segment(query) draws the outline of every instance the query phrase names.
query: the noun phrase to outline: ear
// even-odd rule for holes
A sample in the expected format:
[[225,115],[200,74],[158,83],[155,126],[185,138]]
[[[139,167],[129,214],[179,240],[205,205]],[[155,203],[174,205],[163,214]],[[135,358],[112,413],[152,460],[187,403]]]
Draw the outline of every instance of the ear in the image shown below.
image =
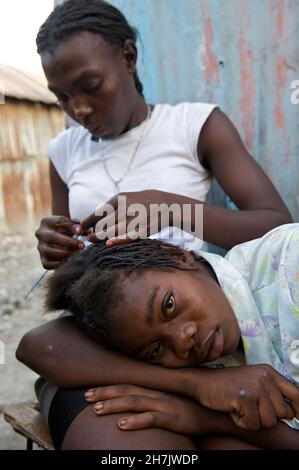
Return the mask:
[[123,47],[123,57],[125,65],[128,70],[130,74],[134,75],[136,72],[136,66],[138,54],[136,45],[133,40],[127,39],[124,44]]

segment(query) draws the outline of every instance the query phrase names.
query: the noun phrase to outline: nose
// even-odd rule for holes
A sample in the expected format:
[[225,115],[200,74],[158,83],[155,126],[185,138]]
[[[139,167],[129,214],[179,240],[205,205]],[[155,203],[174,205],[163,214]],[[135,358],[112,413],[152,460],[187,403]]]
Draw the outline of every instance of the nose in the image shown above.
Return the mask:
[[189,355],[190,351],[193,346],[195,342],[195,337],[197,333],[197,327],[195,322],[191,321],[185,323],[178,328],[175,334],[174,349],[177,355],[181,358],[186,359]]
[[71,103],[72,111],[74,118],[81,123],[84,124],[84,121],[89,117],[92,112],[92,108],[90,104],[85,100],[78,98],[75,99],[73,98]]

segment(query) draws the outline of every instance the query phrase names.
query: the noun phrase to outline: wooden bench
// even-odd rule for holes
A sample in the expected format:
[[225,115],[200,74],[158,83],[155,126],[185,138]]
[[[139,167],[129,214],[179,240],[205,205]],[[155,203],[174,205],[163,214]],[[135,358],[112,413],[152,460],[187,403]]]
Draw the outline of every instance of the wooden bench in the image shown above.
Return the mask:
[[34,442],[40,447],[47,450],[54,450],[52,440],[37,403],[29,401],[12,405],[8,405],[3,408],[4,419],[11,425],[15,432],[19,433],[27,439],[27,450],[32,450]]

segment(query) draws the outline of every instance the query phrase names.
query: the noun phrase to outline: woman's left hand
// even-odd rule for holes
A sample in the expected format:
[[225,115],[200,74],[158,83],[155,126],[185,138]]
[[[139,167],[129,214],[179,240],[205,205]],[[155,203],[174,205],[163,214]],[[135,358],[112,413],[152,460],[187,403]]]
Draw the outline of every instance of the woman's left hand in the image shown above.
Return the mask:
[[[181,196],[157,190],[145,190],[137,192],[126,192],[117,194],[104,204],[98,207],[95,212],[86,217],[80,224],[82,231],[93,228],[96,232],[88,237],[89,241],[94,242],[108,238],[110,245],[132,241],[138,238],[145,238],[150,235],[159,231],[166,226],[171,226],[173,222],[173,218],[172,213],[168,211],[169,206],[174,203],[178,203],[178,211],[180,211],[179,201]],[[163,218],[158,211],[158,207],[163,204],[159,209],[163,209]]]
[[123,430],[136,430],[157,427],[184,434],[195,434],[202,435],[217,431],[217,417],[219,413],[209,410],[191,399],[184,398],[176,395],[171,394],[136,386],[123,384],[117,385],[98,387],[86,393],[92,393],[91,397],[85,396],[86,400],[91,403],[95,403],[94,407],[97,415],[104,415],[123,412],[137,412],[135,414],[119,419],[118,424],[119,428]]

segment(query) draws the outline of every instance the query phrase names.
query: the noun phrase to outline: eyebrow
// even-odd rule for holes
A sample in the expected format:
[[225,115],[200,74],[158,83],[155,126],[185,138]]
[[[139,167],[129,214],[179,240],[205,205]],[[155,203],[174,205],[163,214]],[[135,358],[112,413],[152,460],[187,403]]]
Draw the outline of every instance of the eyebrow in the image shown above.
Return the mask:
[[[94,77],[97,73],[98,75],[98,71],[94,69],[90,69],[86,70],[83,70],[83,71],[73,83],[76,85],[86,79],[93,78],[95,78],[91,76],[93,75]],[[50,87],[52,86],[48,85],[48,89],[54,93],[58,91],[55,87]]]

